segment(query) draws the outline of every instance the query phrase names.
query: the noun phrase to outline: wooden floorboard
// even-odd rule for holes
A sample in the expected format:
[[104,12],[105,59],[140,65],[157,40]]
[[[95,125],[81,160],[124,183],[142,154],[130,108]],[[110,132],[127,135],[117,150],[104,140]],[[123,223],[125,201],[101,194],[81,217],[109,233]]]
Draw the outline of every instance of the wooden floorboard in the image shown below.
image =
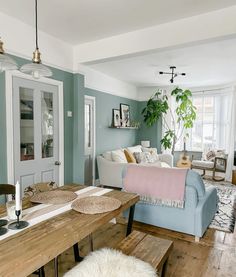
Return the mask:
[[[135,222],[134,229],[151,234],[158,237],[169,239],[174,241],[174,246],[169,259],[166,274],[167,277],[184,277],[188,276],[197,277],[236,277],[236,232],[232,234],[226,233],[212,229],[208,229],[206,233],[199,243],[194,243],[194,237],[189,235]],[[125,236],[126,226],[121,219],[118,224],[113,224],[109,223],[98,230],[93,234],[95,250],[104,247],[115,247]],[[63,274],[75,265],[72,249],[71,248],[59,257],[59,277],[63,276]],[[89,251],[89,243],[88,239],[84,239],[80,244],[81,254],[86,255]],[[53,277],[53,264],[49,263],[45,268],[47,277]]]

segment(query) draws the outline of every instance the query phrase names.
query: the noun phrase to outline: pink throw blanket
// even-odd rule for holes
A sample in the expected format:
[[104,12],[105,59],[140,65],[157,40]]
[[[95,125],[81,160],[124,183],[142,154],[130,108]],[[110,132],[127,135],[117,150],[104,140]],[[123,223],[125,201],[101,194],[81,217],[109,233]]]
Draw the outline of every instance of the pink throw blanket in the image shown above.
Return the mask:
[[139,194],[141,199],[146,202],[151,202],[155,204],[158,204],[183,208],[184,206],[185,182],[187,171],[187,169],[171,168],[164,168],[135,165],[128,165],[127,172],[124,181],[124,187],[125,191],[130,192],[134,192]]

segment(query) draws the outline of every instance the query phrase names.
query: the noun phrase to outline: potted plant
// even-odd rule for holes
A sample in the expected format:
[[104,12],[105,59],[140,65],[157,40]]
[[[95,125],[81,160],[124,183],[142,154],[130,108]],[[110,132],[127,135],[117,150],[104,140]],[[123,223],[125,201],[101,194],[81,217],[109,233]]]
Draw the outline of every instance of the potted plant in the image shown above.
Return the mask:
[[[171,149],[171,153],[174,154],[175,146],[178,141],[182,136],[185,131],[185,136],[188,136],[187,130],[193,127],[193,124],[196,118],[196,108],[193,104],[191,99],[192,95],[191,90],[184,90],[177,87],[171,92],[171,96],[175,98],[176,103],[176,107],[173,111],[169,105],[169,100],[167,95],[159,91],[152,96],[147,102],[146,107],[141,111],[144,117],[144,121],[149,127],[156,123],[161,117],[163,120],[163,126],[165,129],[164,137],[161,139],[161,143],[165,149]],[[170,114],[172,123],[171,125],[167,122],[166,118],[168,111]]]

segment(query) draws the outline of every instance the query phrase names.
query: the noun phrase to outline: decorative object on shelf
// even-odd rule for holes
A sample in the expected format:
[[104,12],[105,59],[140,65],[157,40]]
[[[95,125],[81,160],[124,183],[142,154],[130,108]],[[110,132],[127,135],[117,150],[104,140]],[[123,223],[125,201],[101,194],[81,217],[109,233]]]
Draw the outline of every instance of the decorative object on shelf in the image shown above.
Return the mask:
[[113,109],[113,126],[116,127],[120,127],[121,123],[120,114],[120,110],[118,109]]
[[3,46],[4,42],[0,39],[0,73],[7,70],[16,70],[18,67],[17,63],[10,57],[6,54],[5,53]]
[[[161,118],[163,122],[163,127],[165,131],[164,136],[161,140],[161,144],[163,145],[165,149],[171,149],[172,156],[173,155],[175,148],[176,143],[180,140],[184,131],[187,138],[188,136],[187,130],[192,128],[193,124],[196,119],[196,108],[191,100],[192,94],[190,90],[184,90],[177,87],[171,92],[171,96],[175,99],[176,103],[176,107],[173,111],[168,103],[169,100],[167,95],[161,91],[156,92],[147,102],[146,107],[141,111],[144,117],[144,121],[148,127],[154,125]],[[168,124],[166,116],[169,111],[172,123],[171,126]]]
[[72,209],[81,213],[88,214],[98,214],[107,212],[112,211],[118,209],[121,205],[121,201],[117,199],[111,197],[103,196],[87,196],[89,197],[84,197],[73,202],[71,208],[72,206]]
[[175,72],[176,67],[174,66],[170,66],[170,68],[171,72],[166,72],[160,71],[159,74],[162,75],[164,74],[171,75],[170,83],[174,83],[174,78],[176,78],[178,76],[186,76],[186,73],[181,73]]
[[22,211],[21,195],[20,190],[21,192],[20,182],[19,184],[18,180],[15,186],[15,207],[16,221],[8,225],[8,229],[16,230],[25,228],[30,224],[26,221],[21,221],[20,218]]
[[38,43],[38,15],[37,4],[37,0],[35,0],[35,27],[36,33],[35,31],[36,36],[36,40],[35,45],[36,43],[36,48],[34,52],[33,51],[33,56],[32,63],[27,64],[23,65],[20,69],[20,71],[27,74],[30,74],[34,77],[32,78],[38,79],[41,77],[50,77],[53,75],[51,70],[47,67],[42,64],[41,61],[41,54],[39,50]]
[[140,128],[140,124],[141,125],[139,121],[131,121],[130,123],[130,127],[133,127],[137,129]]
[[141,141],[141,143],[142,147],[149,148],[150,146],[150,141]]
[[121,102],[120,106],[120,110],[121,124],[122,127],[130,127],[130,106],[126,104],[122,104]]

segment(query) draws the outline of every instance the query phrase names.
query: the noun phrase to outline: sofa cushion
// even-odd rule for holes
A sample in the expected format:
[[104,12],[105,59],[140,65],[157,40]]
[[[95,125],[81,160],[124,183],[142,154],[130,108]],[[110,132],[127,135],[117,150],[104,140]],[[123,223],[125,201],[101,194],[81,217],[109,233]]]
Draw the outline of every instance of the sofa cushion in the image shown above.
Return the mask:
[[157,148],[150,148],[142,147],[142,151],[145,152],[150,152],[152,154],[157,154]]
[[136,163],[136,160],[134,156],[131,152],[126,149],[125,148],[124,153],[125,155],[128,163]]
[[152,154],[149,152],[135,152],[134,155],[135,158],[137,163],[148,163],[153,164],[157,162],[158,162],[158,155],[154,153]]
[[197,160],[193,160],[192,162],[192,166],[194,166],[206,168],[212,169],[214,166],[214,162],[212,161],[205,161]]
[[198,197],[204,197],[205,193],[205,186],[202,178],[199,173],[196,172],[192,170],[188,170],[188,172],[186,178],[186,185],[189,186],[194,187],[196,190],[198,194]]
[[104,153],[103,154],[104,159],[109,160],[107,161],[112,161],[112,152],[110,151],[108,151]]
[[142,146],[141,145],[137,145],[132,147],[127,147],[127,151],[128,149],[131,153],[138,152],[142,152]]
[[123,150],[120,149],[112,151],[112,160],[115,162],[123,163],[127,163],[127,160]]

